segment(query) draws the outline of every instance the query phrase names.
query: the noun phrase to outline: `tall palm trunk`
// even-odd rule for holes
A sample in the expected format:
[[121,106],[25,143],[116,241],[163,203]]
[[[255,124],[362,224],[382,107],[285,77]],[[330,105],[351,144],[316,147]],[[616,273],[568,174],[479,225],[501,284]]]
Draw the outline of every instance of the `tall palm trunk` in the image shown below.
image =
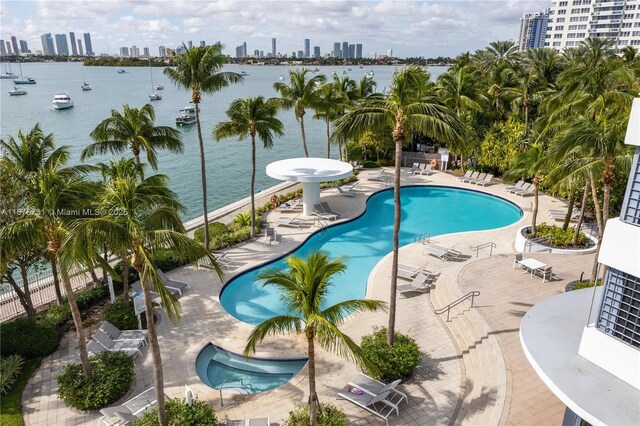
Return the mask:
[[307,147],[305,131],[304,124],[304,115],[305,113],[303,109],[299,115],[299,119],[300,123],[301,133],[305,157],[309,157],[309,155]]
[[[73,322],[76,329],[76,335],[78,346],[78,350],[83,370],[84,376],[90,376],[91,372],[83,327],[81,315],[77,304],[66,268],[62,264],[60,268],[60,273],[68,302],[72,316]],[[57,253],[53,255],[57,257]]]
[[567,230],[571,219],[575,202],[576,194],[575,187],[572,185],[571,187],[569,201],[567,209],[567,212],[565,216],[562,228],[563,232]]
[[50,261],[52,272],[54,288],[58,304],[61,305],[63,302],[63,297],[61,292],[59,278],[57,268],[57,264],[55,258]]
[[137,166],[140,176],[141,181],[144,181],[144,172],[142,166],[141,168],[140,155],[140,150],[138,146],[137,145],[132,148],[132,152],[134,156],[135,162]]
[[[597,278],[598,266],[598,258],[602,240],[604,229],[605,224],[603,220],[603,213],[600,207],[598,198],[597,194],[595,178],[592,174],[590,177],[591,181],[593,202],[594,202],[595,213],[598,225],[598,240],[596,248],[595,256],[592,268],[591,275],[591,281],[595,282]],[[606,184],[605,186],[605,195],[606,193]]]
[[327,146],[327,159],[331,158],[330,157],[330,121],[328,116],[327,114],[326,121],[326,126]]
[[23,308],[24,307],[27,314],[28,319],[35,321],[36,313],[31,296],[28,279],[28,268],[21,265],[20,270],[23,285],[22,288],[22,297],[19,297],[22,304],[24,298]]
[[139,272],[141,278],[140,282],[142,287],[145,307],[145,314],[149,343],[149,350],[152,357],[154,376],[154,384],[156,391],[156,395],[158,414],[158,423],[163,426],[167,426],[168,422],[167,420],[166,409],[164,394],[164,383],[162,362],[155,324],[154,325],[153,313],[152,298],[149,286],[149,281],[148,277],[143,275],[141,266],[135,269]]
[[205,248],[209,251],[210,246],[208,222],[207,192],[206,171],[206,165],[203,141],[200,121],[199,108],[199,102],[194,101],[196,120],[196,124],[199,146],[200,154],[201,176],[202,186],[204,221],[204,242]]
[[581,204],[581,208],[578,221],[575,228],[574,233],[571,244],[573,245],[577,245],[578,239],[580,233],[580,229],[582,225],[586,208],[586,204],[588,200],[589,189],[590,187],[590,183],[591,182],[587,181],[584,188],[582,200]]
[[315,357],[314,338],[312,334],[307,334],[308,346],[308,356],[309,362],[308,366],[309,384],[309,402],[310,424],[313,426],[317,426],[317,403],[318,401],[316,389],[315,374]]
[[252,156],[252,167],[250,188],[251,196],[251,237],[255,237],[255,203],[254,196],[255,188],[256,160],[256,152],[255,135],[255,131],[252,131],[251,134]]
[[402,143],[404,139],[403,120],[399,119],[394,130],[393,135],[396,144],[395,155],[394,188],[394,224],[392,240],[393,250],[391,281],[388,324],[387,345],[392,346],[394,341],[396,312],[396,297],[398,270],[399,240],[399,234],[401,218],[400,178],[402,150]]
[[539,194],[539,178],[535,176],[533,180],[534,188],[534,204],[532,210],[532,216],[531,235],[532,239],[536,237],[536,233],[537,217],[538,212]]
[[129,269],[129,260],[125,249],[121,257],[122,270],[123,290],[123,301],[125,308],[128,308],[130,300],[129,295],[129,285],[128,281]]

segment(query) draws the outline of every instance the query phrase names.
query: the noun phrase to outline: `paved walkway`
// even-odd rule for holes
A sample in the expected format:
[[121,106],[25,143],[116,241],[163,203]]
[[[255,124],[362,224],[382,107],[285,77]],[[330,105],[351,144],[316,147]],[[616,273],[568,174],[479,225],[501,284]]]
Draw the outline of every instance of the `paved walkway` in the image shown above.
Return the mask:
[[[457,249],[470,254],[468,246],[491,240],[499,244],[491,258],[447,263],[423,255],[420,242],[401,248],[401,262],[420,265],[429,260],[429,268],[442,272],[432,293],[398,298],[397,329],[414,337],[425,355],[413,378],[400,386],[410,397],[409,404],[401,407],[400,417],[390,416],[390,424],[405,425],[448,424],[493,424],[544,423],[547,418],[556,420],[561,408],[557,399],[532,397],[548,393],[524,359],[516,335],[520,317],[510,313],[516,307],[521,310],[558,290],[566,278],[575,276],[572,267],[581,256],[551,255],[547,263],[552,264],[562,280],[546,286],[511,268],[511,256],[516,229],[529,221],[527,212],[517,224],[496,230],[443,236],[436,239],[440,245],[456,245]],[[296,402],[306,402],[308,385],[305,369],[287,384],[275,390],[256,395],[241,395],[223,392],[224,406],[220,406],[220,393],[202,384],[195,373],[194,361],[201,348],[210,342],[240,353],[252,327],[234,319],[220,305],[218,296],[223,284],[210,270],[189,266],[170,272],[170,276],[191,282],[191,287],[181,300],[182,320],[174,325],[163,316],[158,326],[167,396],[182,397],[185,383],[194,389],[200,398],[214,405],[220,417],[236,418],[269,416],[273,423],[282,423]],[[64,338],[60,350],[45,359],[23,394],[25,420],[28,425],[63,424],[97,424],[98,413],[76,413],[66,408],[57,398],[55,376],[63,365],[76,359],[76,345],[72,334]],[[356,366],[320,349],[317,354],[319,396],[322,400],[334,402],[344,409],[353,424],[383,424],[377,418],[347,401],[334,400],[336,393],[357,370]],[[293,250],[316,228],[280,228],[283,243],[273,246],[252,242],[232,249],[229,254],[242,263],[238,268],[226,271],[225,281],[247,269]],[[305,357],[306,343],[298,336],[281,336],[267,341],[258,347],[257,357]],[[375,326],[386,326],[387,318],[385,313],[365,313],[348,319],[341,328],[357,342]],[[366,296],[388,301],[391,256],[387,255],[371,272]],[[469,288],[482,289],[482,295],[478,300],[479,310],[470,310],[461,304],[452,313],[452,322],[447,322],[433,313],[433,309],[446,305]],[[340,197],[334,189],[322,192],[332,207],[351,219],[364,211],[366,196]],[[136,394],[152,385],[151,357],[145,353],[136,363],[136,383],[130,394]],[[460,186],[454,176],[438,173],[429,177],[404,176],[403,184],[423,183]],[[530,200],[504,194],[501,184],[481,189],[508,198],[527,210],[530,206]],[[547,209],[561,207],[561,202],[542,195],[540,217],[544,219]],[[366,181],[365,171],[358,186],[369,193],[384,188],[383,184]],[[532,400],[536,402],[536,417],[529,417]],[[524,286],[528,286],[526,292],[500,291]],[[274,221],[278,214],[270,213],[269,220]]]

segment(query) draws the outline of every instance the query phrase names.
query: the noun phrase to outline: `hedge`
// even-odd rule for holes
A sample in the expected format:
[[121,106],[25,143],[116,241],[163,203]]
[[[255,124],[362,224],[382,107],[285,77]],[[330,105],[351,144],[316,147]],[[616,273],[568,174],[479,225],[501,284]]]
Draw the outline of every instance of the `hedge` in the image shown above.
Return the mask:
[[[167,418],[169,426],[219,426],[215,412],[213,408],[204,402],[196,398],[192,402],[191,406],[187,405],[185,399],[178,399],[166,400],[166,406]],[[132,426],[158,426],[158,420],[157,407],[145,414],[141,419],[134,422]]]
[[42,357],[50,354],[57,348],[59,340],[59,336],[55,328],[49,324],[37,323],[23,317],[7,323],[0,325],[0,352],[3,357],[15,354],[19,355],[27,359]]
[[[555,225],[549,225],[546,223],[541,223],[536,226],[536,238],[545,238],[548,240],[552,241],[553,245],[559,247],[576,247],[571,245],[571,243],[575,231],[575,227],[570,227],[566,230],[564,230],[560,227]],[[578,237],[577,246],[585,246],[589,240],[584,233],[580,232]]]
[[[349,424],[348,417],[341,410],[331,403],[320,403],[318,409],[317,421],[319,426],[344,426]],[[310,423],[309,404],[303,404],[299,405],[296,405],[295,409],[289,412],[289,417],[285,422],[285,426],[308,426]]]
[[24,422],[22,414],[21,398],[25,387],[30,377],[40,364],[41,360],[38,358],[26,361],[22,368],[21,372],[11,389],[6,395],[0,396],[0,407],[2,407],[0,411],[0,425],[5,426],[24,426]]
[[363,336],[361,346],[365,356],[379,368],[380,374],[376,374],[376,372],[367,372],[371,375],[386,383],[399,379],[405,380],[410,377],[413,371],[420,361],[421,357],[421,351],[414,339],[397,332],[394,335],[394,344],[390,348],[387,344],[387,328],[381,328],[376,330],[371,334]]
[[91,367],[91,374],[87,377],[83,372],[81,363],[77,362],[67,365],[57,377],[58,387],[58,395],[67,405],[80,410],[94,410],[108,406],[120,399],[130,388],[134,375],[134,364],[133,357],[121,352],[111,352],[107,351],[101,354],[91,356],[89,360]]
[[122,330],[130,330],[138,328],[138,322],[135,313],[132,300],[129,304],[128,308],[125,307],[124,301],[122,298],[118,298],[106,305],[103,313],[104,319],[112,324],[116,327]]
[[0,394],[7,394],[16,380],[17,380],[21,373],[24,360],[20,355],[10,355],[0,359]]

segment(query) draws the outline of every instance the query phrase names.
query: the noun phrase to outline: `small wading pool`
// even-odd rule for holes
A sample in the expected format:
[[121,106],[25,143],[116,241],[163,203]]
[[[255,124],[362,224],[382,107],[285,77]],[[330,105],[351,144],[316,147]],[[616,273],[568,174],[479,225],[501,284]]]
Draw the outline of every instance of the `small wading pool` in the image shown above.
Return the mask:
[[198,375],[203,382],[214,389],[232,389],[244,393],[258,393],[279,387],[293,378],[305,366],[307,358],[289,359],[275,359],[253,358],[245,359],[242,355],[231,352],[210,343],[201,351],[196,360],[196,370]]

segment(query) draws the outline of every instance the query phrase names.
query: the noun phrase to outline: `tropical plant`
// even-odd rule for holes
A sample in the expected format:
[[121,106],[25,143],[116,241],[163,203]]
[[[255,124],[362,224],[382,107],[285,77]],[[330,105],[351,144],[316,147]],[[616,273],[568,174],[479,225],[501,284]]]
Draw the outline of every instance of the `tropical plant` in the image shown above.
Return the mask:
[[278,100],[278,106],[283,109],[288,110],[293,108],[296,120],[300,123],[302,141],[305,157],[309,157],[304,126],[304,117],[306,108],[314,108],[318,101],[317,87],[326,81],[325,75],[317,75],[307,79],[307,74],[311,73],[311,70],[304,68],[301,70],[289,70],[290,83],[287,84],[281,81],[274,83],[274,88],[281,96]]
[[256,135],[263,143],[263,148],[268,149],[273,146],[274,135],[279,136],[283,135],[283,123],[276,118],[277,110],[274,100],[265,101],[261,95],[255,98],[235,99],[226,112],[229,121],[218,123],[214,129],[214,137],[218,141],[224,138],[237,136],[239,141],[250,138],[252,150],[251,165],[252,165],[250,185],[251,203],[251,236],[255,236],[255,185],[256,163]]
[[307,339],[310,417],[310,425],[317,425],[317,409],[318,399],[316,388],[315,342],[326,350],[338,353],[342,357],[353,360],[360,365],[369,368],[376,369],[364,356],[357,344],[337,327],[346,316],[363,311],[373,311],[385,307],[384,302],[373,300],[348,300],[324,307],[329,292],[333,286],[332,276],[343,272],[346,267],[341,258],[331,259],[324,253],[316,252],[305,258],[290,256],[285,259],[287,270],[271,268],[260,273],[258,279],[264,280],[264,286],[271,285],[276,286],[289,313],[270,318],[255,327],[248,339],[243,354],[248,357],[255,352],[257,344],[263,341],[267,336],[293,332],[298,334],[303,333]]
[[348,106],[349,99],[347,95],[339,90],[334,83],[326,83],[318,87],[317,92],[318,99],[314,106],[315,112],[313,118],[318,119],[324,119],[326,127],[327,149],[327,158],[330,158],[331,136],[330,123],[336,119]]
[[[195,398],[189,405],[185,399],[174,399],[167,401],[167,412],[168,424],[172,426],[218,426],[222,424],[218,422],[214,409],[205,402]],[[157,426],[158,410],[154,408],[144,414],[142,418],[133,422],[132,426]]]
[[378,368],[378,372],[368,372],[385,383],[389,383],[397,379],[408,379],[420,361],[422,356],[420,348],[414,339],[403,334],[396,332],[393,345],[389,346],[386,341],[387,331],[385,327],[374,330],[371,334],[363,336],[361,344],[362,349],[366,355]]
[[[318,405],[318,411],[317,420],[318,426],[347,426],[349,423],[349,419],[347,415],[336,406],[330,403],[320,403]],[[290,411],[288,419],[285,422],[285,426],[308,426],[310,423],[310,408],[309,404],[296,404],[294,410]]]
[[244,79],[240,74],[233,72],[220,71],[225,63],[225,57],[222,53],[222,45],[218,43],[210,46],[196,46],[189,48],[183,44],[184,53],[172,57],[176,64],[176,68],[165,68],[164,74],[179,87],[192,91],[192,101],[195,107],[196,125],[200,154],[200,158],[203,204],[204,240],[205,247],[209,250],[207,191],[205,155],[201,128],[199,104],[203,93],[211,93],[219,91],[231,84],[240,82]]
[[0,395],[6,395],[20,374],[24,360],[20,355],[11,355],[0,359]]
[[124,104],[122,113],[114,109],[111,110],[111,116],[100,122],[90,135],[95,142],[85,147],[81,155],[81,160],[85,160],[96,155],[113,154],[121,154],[130,149],[134,157],[141,179],[144,179],[144,171],[141,165],[140,158],[141,152],[145,151],[147,161],[154,171],[158,169],[157,150],[166,149],[174,153],[183,153],[183,145],[180,138],[180,134],[176,129],[166,126],[155,126],[155,110],[151,104],[146,104],[141,108],[137,108]]
[[[179,214],[184,208],[176,199],[176,194],[167,187],[168,178],[163,175],[154,175],[140,181],[132,177],[118,177],[110,180],[102,187],[97,199],[100,210],[108,213],[104,216],[83,218],[74,222],[70,236],[65,241],[63,249],[73,258],[81,258],[87,255],[85,247],[100,242],[121,250],[127,249],[131,254],[131,265],[138,273],[143,291],[144,303],[150,350],[154,368],[154,379],[158,408],[158,420],[161,425],[167,425],[164,394],[164,380],[161,357],[157,334],[153,318],[152,291],[160,295],[162,305],[170,319],[177,320],[180,315],[180,303],[167,289],[158,273],[158,267],[153,254],[169,248],[191,262],[206,256],[221,278],[222,272],[215,259],[203,245],[186,236]],[[103,262],[101,258],[91,260]]]
[[51,325],[34,322],[24,318],[18,318],[14,320],[0,325],[0,331],[2,335],[0,342],[0,354],[4,357],[14,354],[16,354],[28,359],[47,356],[57,348],[59,340],[58,332]]
[[386,99],[368,99],[363,101],[354,109],[337,120],[334,132],[342,137],[357,138],[369,130],[385,127],[392,129],[392,136],[395,143],[394,215],[393,248],[388,335],[388,343],[392,346],[395,327],[397,275],[398,265],[399,233],[401,217],[400,182],[401,176],[402,147],[410,130],[445,142],[454,143],[459,137],[460,124],[454,114],[434,97],[428,94],[428,72],[416,67],[410,67],[396,74]]

